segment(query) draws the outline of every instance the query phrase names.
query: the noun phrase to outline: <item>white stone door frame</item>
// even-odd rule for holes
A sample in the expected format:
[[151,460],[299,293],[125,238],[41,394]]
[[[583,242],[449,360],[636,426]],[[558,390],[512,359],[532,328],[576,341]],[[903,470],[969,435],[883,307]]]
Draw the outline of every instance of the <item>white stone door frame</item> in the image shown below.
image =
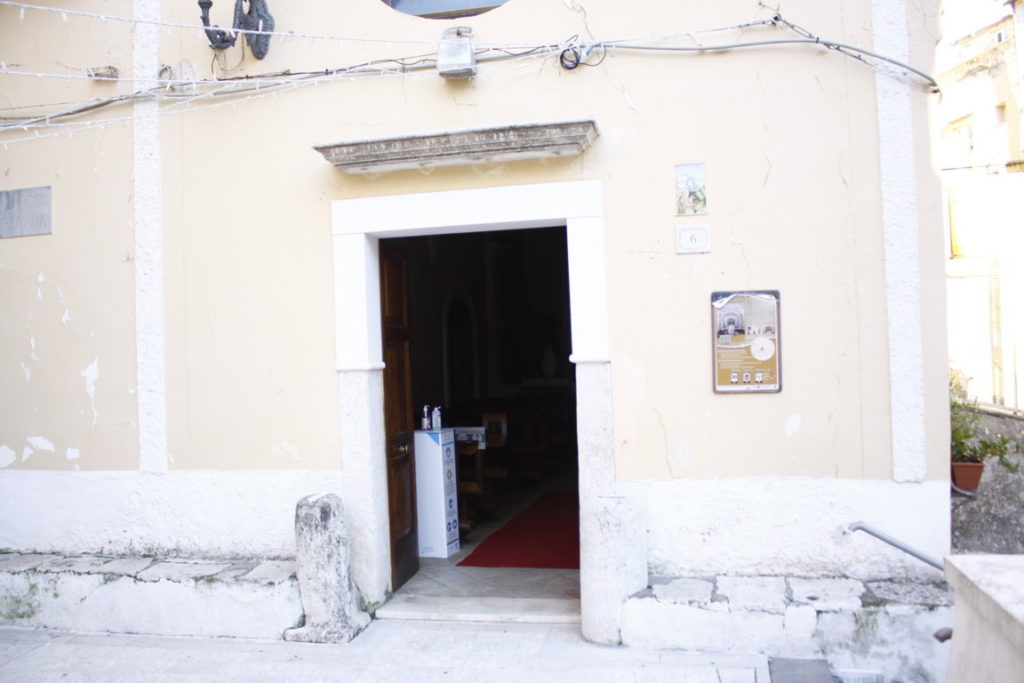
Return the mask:
[[[614,480],[606,259],[601,181],[578,181],[333,201],[332,212],[337,359],[344,495],[353,551],[353,576],[367,602],[383,602],[390,589],[390,556],[387,483],[385,470],[378,240],[384,238],[565,226],[567,235],[572,349],[570,360],[577,365],[577,415],[581,513],[581,592],[585,635],[589,614],[598,615],[606,601],[600,567],[591,567],[593,553],[586,549],[601,544],[587,542],[595,511],[619,508],[593,503],[614,493]],[[592,639],[617,641],[617,616],[607,636],[594,632]],[[617,614],[617,599],[608,612]]]

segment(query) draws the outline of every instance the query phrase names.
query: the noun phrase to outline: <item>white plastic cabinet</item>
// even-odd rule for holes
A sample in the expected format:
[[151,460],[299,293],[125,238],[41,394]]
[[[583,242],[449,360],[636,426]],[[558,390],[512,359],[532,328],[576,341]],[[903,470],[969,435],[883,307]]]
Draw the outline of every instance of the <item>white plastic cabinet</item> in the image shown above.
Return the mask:
[[419,546],[419,556],[424,557],[447,558],[460,550],[454,429],[415,431],[415,452],[417,511]]

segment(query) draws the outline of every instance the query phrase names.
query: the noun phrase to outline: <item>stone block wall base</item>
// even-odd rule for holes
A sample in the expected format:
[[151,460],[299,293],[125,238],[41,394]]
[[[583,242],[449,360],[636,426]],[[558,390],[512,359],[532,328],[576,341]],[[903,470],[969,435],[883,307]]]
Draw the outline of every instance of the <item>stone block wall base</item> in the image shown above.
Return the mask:
[[281,639],[283,631],[301,622],[302,611],[293,563],[281,562],[254,563],[162,561],[149,558],[71,557],[0,554],[0,624],[61,630],[156,635]]
[[935,584],[862,583],[851,579],[805,579],[778,577],[720,577],[707,579],[682,578],[656,584],[628,600],[623,610],[622,643],[627,646],[649,649],[681,649],[705,652],[756,654],[788,658],[827,659],[834,673],[857,670],[877,673],[885,680],[945,681],[951,645],[934,640],[935,631],[953,625],[948,589]]

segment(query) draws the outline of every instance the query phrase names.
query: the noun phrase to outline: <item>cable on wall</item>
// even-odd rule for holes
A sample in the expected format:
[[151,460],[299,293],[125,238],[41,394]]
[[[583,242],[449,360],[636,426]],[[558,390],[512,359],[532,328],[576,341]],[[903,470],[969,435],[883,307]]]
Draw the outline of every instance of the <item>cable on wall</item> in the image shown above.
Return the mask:
[[[324,77],[321,72],[320,78],[294,79],[277,87],[261,87],[233,88],[225,94],[236,95],[243,92],[249,93],[235,99],[195,105],[201,102],[224,96],[225,92],[212,91],[191,96],[179,95],[170,95],[157,89],[151,92],[142,91],[124,97],[131,98],[136,95],[143,97],[149,96],[161,98],[164,105],[153,117],[213,110],[229,106],[234,107],[250,101],[278,96],[297,89],[345,80],[358,80],[364,77],[357,74]],[[121,117],[79,122],[72,121],[58,122],[48,121],[31,126],[12,123],[0,126],[0,130],[22,130],[33,134],[22,137],[0,141],[0,146],[6,150],[8,145],[63,136],[72,137],[77,133],[104,128],[118,124],[126,124],[135,120],[134,116]],[[553,48],[544,52],[537,52],[517,59],[509,56],[492,55],[482,59],[486,62],[499,62],[515,65],[519,62],[533,61],[546,58],[555,52]],[[421,73],[433,68],[433,63],[407,67],[404,71],[380,71],[374,75],[397,77],[415,72]]]
[[823,38],[787,20],[777,13],[771,19],[747,23],[745,27],[783,25],[801,37],[794,38],[771,39],[715,44],[703,44],[691,34],[676,34],[690,36],[696,44],[691,46],[676,46],[624,41],[599,41],[569,46],[560,57],[560,64],[564,69],[573,70],[581,64],[581,56],[598,47],[605,49],[647,51],[673,53],[704,53],[729,51],[741,49],[793,45],[817,45],[873,66],[866,57],[900,68],[922,79],[933,93],[939,92],[938,84],[932,76],[905,63],[861,47]]
[[[350,66],[303,72],[282,71],[271,74],[249,75],[220,79],[191,79],[175,78],[172,69],[165,64],[158,79],[106,78],[102,80],[135,84],[142,80],[157,84],[152,88],[106,98],[92,99],[58,111],[26,117],[0,117],[0,130],[56,125],[55,121],[91,112],[104,107],[147,98],[171,99],[182,98],[192,100],[214,96],[227,97],[285,86],[298,82],[310,80],[316,83],[359,77],[398,75],[433,68],[436,62],[436,53],[429,53],[402,58],[388,58],[373,60]],[[488,62],[543,58],[565,47],[564,43],[535,46],[521,50],[485,48],[478,51],[478,61]],[[75,80],[96,80],[88,76],[18,71],[9,69],[0,62],[0,75]]]
[[905,70],[921,78],[930,88],[933,93],[939,92],[938,85],[934,78],[924,72],[899,61],[859,47],[822,39],[794,38],[754,41],[716,45],[688,46],[661,46],[621,43],[605,46],[612,49],[700,53],[705,52],[728,51],[738,49],[774,46],[808,44],[821,46],[864,61],[860,56],[866,56],[892,65]]
[[[433,68],[436,63],[436,52],[405,57],[376,59],[349,66],[302,72],[283,71],[215,79],[176,78],[172,69],[165,65],[156,80],[102,75],[59,74],[12,70],[0,61],[0,75],[62,79],[70,81],[91,80],[133,85],[141,81],[155,86],[104,98],[95,98],[75,103],[42,104],[0,108],[0,113],[61,105],[61,109],[43,114],[0,117],[0,132],[13,129],[32,130],[34,136],[5,141],[7,144],[74,132],[128,121],[130,117],[105,119],[83,123],[70,123],[65,121],[103,108],[146,99],[156,99],[162,102],[161,114],[194,111],[219,105],[193,106],[198,102],[223,99],[233,106],[251,99],[320,83],[386,76],[400,76]],[[775,13],[770,17],[727,26],[657,35],[642,39],[624,39],[582,42],[577,35],[558,43],[480,47],[475,52],[478,62],[488,63],[543,58],[557,54],[559,66],[571,71],[581,66],[595,67],[604,62],[610,51],[646,51],[670,54],[696,54],[746,49],[800,45],[816,45],[857,60],[876,69],[880,62],[899,68],[922,79],[936,93],[938,85],[931,76],[902,62],[863,48],[822,38]],[[780,26],[794,33],[797,37],[706,44],[697,36],[752,28],[768,29]],[[60,13],[66,18],[71,15],[200,30],[201,26],[144,20],[38,6],[7,0],[0,0],[0,6]],[[321,39],[437,45],[432,41],[387,41],[303,33],[258,31],[262,34]],[[659,42],[688,37],[695,45],[664,45]],[[59,129],[59,132],[39,133],[38,128]],[[586,61],[598,50],[601,56],[595,61]]]
[[[175,28],[193,31],[205,32],[206,27],[201,24],[191,24],[179,22],[170,22],[159,20],[148,20],[116,15],[112,15],[23,3],[12,0],[0,0],[0,6],[7,6],[20,9],[22,13],[26,10],[59,14],[66,21],[69,16],[83,17],[107,21],[115,21],[139,24],[155,25],[166,28]],[[409,40],[358,38],[302,32],[282,31],[237,28],[230,31],[242,35],[323,40],[338,42],[349,40],[392,44],[436,44],[437,41],[427,40]]]

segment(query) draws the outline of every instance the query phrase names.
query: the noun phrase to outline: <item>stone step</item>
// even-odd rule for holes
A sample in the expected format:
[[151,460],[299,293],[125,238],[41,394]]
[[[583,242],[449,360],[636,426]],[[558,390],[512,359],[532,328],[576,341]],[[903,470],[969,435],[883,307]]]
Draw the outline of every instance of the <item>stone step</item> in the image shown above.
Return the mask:
[[375,617],[379,619],[397,619],[464,622],[572,624],[580,623],[580,601],[575,599],[533,598],[504,598],[492,597],[480,598],[458,597],[435,597],[412,595],[396,597],[376,610]]
[[95,555],[71,556],[36,554],[0,553],[0,624],[78,631],[164,635],[281,639],[284,630],[298,625],[303,616],[294,562],[282,561],[245,562],[162,559],[141,557],[121,558]]
[[827,661],[822,659],[769,658],[769,670],[771,683],[834,683],[834,679],[830,671]]

